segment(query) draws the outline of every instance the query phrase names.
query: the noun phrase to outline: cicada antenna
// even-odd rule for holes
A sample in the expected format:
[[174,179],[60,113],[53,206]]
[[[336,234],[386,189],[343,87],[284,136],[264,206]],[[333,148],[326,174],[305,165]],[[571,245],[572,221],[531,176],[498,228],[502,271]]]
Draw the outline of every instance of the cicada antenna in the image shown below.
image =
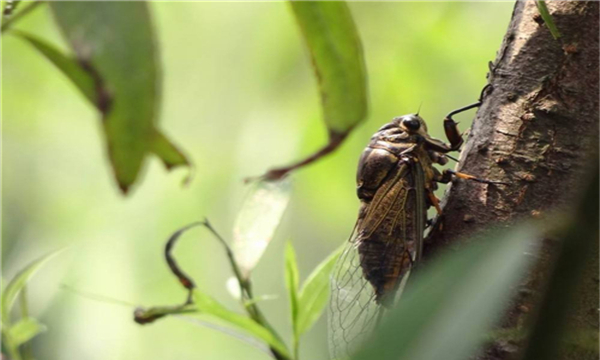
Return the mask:
[[419,116],[420,111],[423,103],[423,101],[421,101],[420,106],[419,104],[418,110],[416,114],[416,116]]

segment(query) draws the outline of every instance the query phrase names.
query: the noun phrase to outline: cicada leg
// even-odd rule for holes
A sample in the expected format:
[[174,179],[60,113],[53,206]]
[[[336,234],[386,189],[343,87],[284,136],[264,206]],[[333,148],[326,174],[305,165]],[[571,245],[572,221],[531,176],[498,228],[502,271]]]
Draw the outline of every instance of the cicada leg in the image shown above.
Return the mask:
[[488,90],[493,89],[492,85],[488,84],[483,89],[477,102],[460,108],[450,112],[444,119],[443,124],[445,133],[449,143],[449,145],[439,140],[431,138],[425,139],[431,149],[444,153],[452,151],[458,151],[463,143],[462,135],[458,127],[458,123],[454,121],[453,116],[468,110],[475,108],[480,107],[484,96]]
[[429,200],[436,210],[439,216],[442,212],[440,205],[440,201],[431,190],[428,190],[427,195],[429,199]]
[[450,169],[445,169],[443,172],[441,177],[434,180],[441,183],[449,183],[455,177],[459,178],[487,184],[496,185],[508,185],[508,183],[483,179],[478,178],[472,175],[455,171]]

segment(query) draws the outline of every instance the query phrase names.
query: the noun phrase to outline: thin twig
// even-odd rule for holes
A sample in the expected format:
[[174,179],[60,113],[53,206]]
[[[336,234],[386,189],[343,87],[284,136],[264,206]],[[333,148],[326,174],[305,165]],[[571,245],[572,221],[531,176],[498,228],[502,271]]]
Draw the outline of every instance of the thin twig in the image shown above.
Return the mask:
[[[279,336],[268,322],[259,309],[253,296],[251,283],[249,279],[245,279],[235,259],[234,253],[221,235],[215,230],[207,219],[203,221],[196,222],[182,228],[174,233],[169,239],[165,247],[165,256],[168,266],[178,279],[181,284],[188,290],[187,300],[181,305],[174,306],[156,307],[147,309],[141,308],[136,309],[134,313],[134,320],[141,324],[147,324],[167,315],[179,314],[198,311],[193,302],[193,294],[195,287],[193,280],[186,274],[181,269],[173,256],[172,252],[176,242],[182,233],[196,226],[204,226],[212,233],[225,249],[226,253],[234,274],[238,281],[242,294],[242,304],[252,320],[266,328],[275,336],[281,340]],[[289,360],[289,358],[281,353],[273,347],[269,347],[271,353],[276,360]]]
[[182,286],[188,290],[188,296],[186,302],[183,304],[191,304],[193,301],[193,292],[195,285],[192,279],[180,269],[180,268],[172,254],[172,250],[177,240],[181,235],[182,233],[195,226],[204,225],[204,222],[196,222],[182,228],[174,233],[169,239],[165,247],[165,258],[168,265],[173,274],[177,277]]
[[222,244],[226,251],[227,256],[235,276],[237,279],[240,286],[240,289],[243,293],[245,289],[244,284],[247,280],[244,278],[235,258],[235,256],[233,252],[225,240],[220,235],[212,226],[206,217],[203,224],[219,241]]
[[[252,319],[271,331],[275,336],[280,337],[267,320],[258,307],[254,299],[251,281],[243,277],[235,258],[233,252],[227,243],[211,225],[207,219],[205,219],[203,224],[219,241],[224,246],[234,274],[237,279],[241,289],[242,295],[242,304]],[[280,360],[286,360],[287,358],[275,349],[271,347],[270,350],[275,359]]]

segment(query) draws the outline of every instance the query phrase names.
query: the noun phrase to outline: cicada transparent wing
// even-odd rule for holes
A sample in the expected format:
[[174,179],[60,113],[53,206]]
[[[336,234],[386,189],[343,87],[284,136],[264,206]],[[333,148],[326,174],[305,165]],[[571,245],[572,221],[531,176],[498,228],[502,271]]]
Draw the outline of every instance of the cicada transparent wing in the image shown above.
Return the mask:
[[375,301],[375,294],[372,285],[364,278],[360,262],[356,241],[350,241],[340,256],[332,274],[331,287],[331,297],[329,309],[329,346],[331,359],[343,359],[348,357],[359,345],[365,337],[374,327],[380,308]]
[[343,359],[349,357],[360,345],[378,323],[383,313],[392,305],[416,260],[420,257],[426,213],[425,209],[423,172],[419,163],[410,161],[406,162],[401,161],[379,188],[372,199],[361,213],[349,242],[338,260],[332,274],[329,316],[329,346],[332,359]]

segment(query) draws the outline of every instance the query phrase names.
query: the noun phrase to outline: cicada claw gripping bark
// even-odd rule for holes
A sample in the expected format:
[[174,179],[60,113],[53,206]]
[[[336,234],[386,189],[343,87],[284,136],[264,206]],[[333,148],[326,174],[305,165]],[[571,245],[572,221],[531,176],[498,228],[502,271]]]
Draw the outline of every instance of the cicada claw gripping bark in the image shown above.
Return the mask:
[[424,231],[428,223],[427,209],[432,206],[441,213],[438,200],[434,193],[438,182],[445,183],[456,177],[491,184],[497,183],[449,170],[440,173],[433,165],[448,163],[446,153],[459,150],[463,139],[453,116],[461,112],[480,106],[482,100],[449,113],[444,120],[444,128],[449,144],[428,135],[426,122],[416,113],[395,118],[376,132],[360,157],[357,173],[357,194],[361,204],[356,224],[345,250],[339,258],[332,275],[329,317],[329,342],[332,359],[342,359],[348,357],[378,322],[384,312],[392,306],[398,298],[410,272],[421,258]]

